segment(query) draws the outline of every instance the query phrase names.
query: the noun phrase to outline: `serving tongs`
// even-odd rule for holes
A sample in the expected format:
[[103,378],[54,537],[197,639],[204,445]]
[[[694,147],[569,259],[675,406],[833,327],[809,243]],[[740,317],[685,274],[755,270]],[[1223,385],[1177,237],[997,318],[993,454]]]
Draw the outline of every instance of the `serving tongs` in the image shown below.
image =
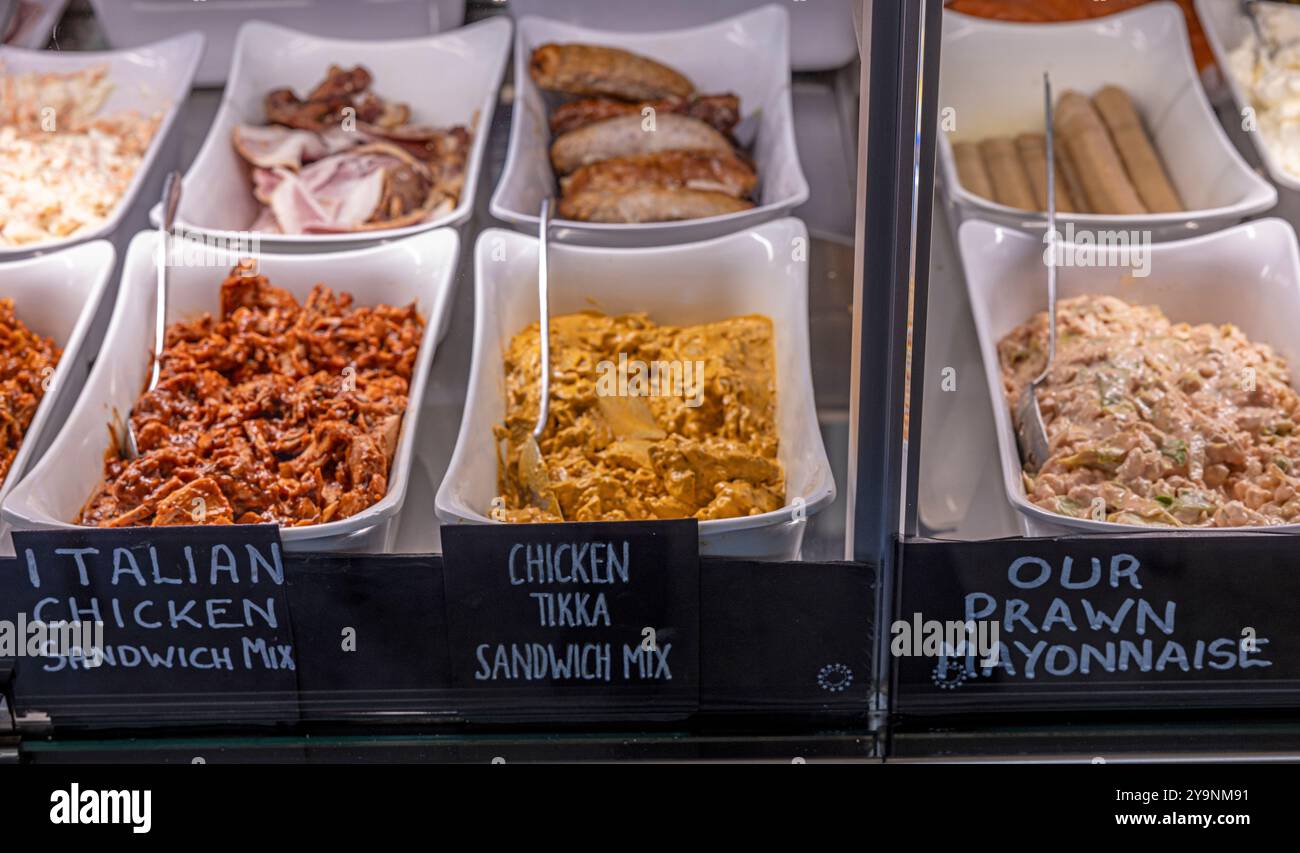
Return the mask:
[[542,204],[539,219],[538,260],[538,291],[540,315],[540,327],[539,331],[540,379],[538,414],[535,426],[525,439],[518,463],[519,479],[527,491],[530,504],[563,519],[559,502],[555,494],[539,445],[549,418],[549,388],[551,375],[549,329],[548,242],[552,202],[551,198],[544,198]]
[[1049,76],[1044,72],[1044,91],[1046,126],[1047,241],[1048,349],[1046,362],[1042,370],[1022,391],[1015,409],[1016,435],[1024,467],[1031,472],[1037,472],[1050,456],[1049,442],[1036,393],[1039,385],[1045,382],[1051,371],[1055,357],[1057,330],[1056,294],[1057,288],[1055,162],[1052,89]]
[[[155,328],[150,379],[142,394],[146,394],[156,387],[160,378],[161,360],[165,342],[167,294],[167,273],[170,260],[170,238],[180,200],[181,188],[181,173],[173,170],[165,179],[161,203],[161,218],[158,230],[157,287],[156,299]],[[118,446],[120,455],[128,461],[138,458],[139,452],[130,412],[123,423],[118,424]]]

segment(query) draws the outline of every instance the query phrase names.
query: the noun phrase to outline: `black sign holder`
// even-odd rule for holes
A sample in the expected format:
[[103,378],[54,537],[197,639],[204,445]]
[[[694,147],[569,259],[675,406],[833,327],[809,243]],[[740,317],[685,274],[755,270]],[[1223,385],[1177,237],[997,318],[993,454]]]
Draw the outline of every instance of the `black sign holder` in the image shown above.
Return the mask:
[[[883,632],[899,646],[891,650],[896,713],[921,715],[1062,710],[1276,708],[1300,708],[1300,622],[1294,613],[1300,585],[1295,558],[1281,535],[1152,535],[1073,537],[966,542],[906,541],[901,547],[898,604],[895,623]],[[915,654],[917,626],[969,622],[974,647],[952,655]],[[986,654],[987,641],[990,624],[998,627],[998,651]]]
[[18,715],[30,706],[52,717],[63,710],[78,718],[113,720],[122,724],[190,719],[201,722],[296,722],[298,684],[283,551],[275,525],[250,525],[235,527],[181,527],[140,529],[14,532],[16,559],[0,561],[2,617],[16,628],[27,624],[18,641],[31,640],[31,624],[102,626],[102,633],[78,645],[64,645],[57,656],[31,657],[29,648],[15,658],[13,686]]
[[699,553],[697,521],[512,525],[508,527],[446,526],[442,530],[452,681],[459,688],[479,694],[465,713],[473,720],[496,721],[543,715],[570,720],[589,720],[638,714],[648,719],[682,719],[699,709]]
[[[114,664],[90,669],[23,655],[0,666],[13,666],[11,692],[18,721],[49,721],[41,730],[285,726],[339,722],[516,724],[593,722],[649,724],[715,717],[783,717],[844,722],[865,720],[870,700],[873,572],[861,563],[775,563],[699,558],[694,522],[644,525],[555,525],[514,528],[510,538],[487,526],[456,544],[465,534],[445,529],[449,558],[438,555],[309,555],[282,553],[275,527],[183,528],[17,534],[18,559],[0,561],[0,621],[31,615],[44,598],[47,617],[67,612],[70,597],[84,610],[97,600]],[[628,588],[608,600],[609,625],[541,627],[537,599],[520,595],[509,581],[510,549],[523,540],[628,541]],[[627,662],[632,679],[559,689],[547,680],[488,686],[475,679],[478,644],[516,641],[641,643],[647,641],[650,627],[657,652],[633,652]],[[158,663],[170,646],[208,649],[230,646],[230,669],[183,667],[175,649],[169,666]],[[202,616],[197,627],[179,616],[165,627],[149,627],[170,612]],[[662,658],[669,660],[672,680],[648,677],[664,673]],[[28,551],[40,581],[33,586]]]

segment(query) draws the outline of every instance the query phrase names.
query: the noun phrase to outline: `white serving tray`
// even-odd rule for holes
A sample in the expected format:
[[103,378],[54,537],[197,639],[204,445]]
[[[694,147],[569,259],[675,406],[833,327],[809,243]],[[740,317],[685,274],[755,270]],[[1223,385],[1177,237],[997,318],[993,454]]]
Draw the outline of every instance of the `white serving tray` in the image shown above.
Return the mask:
[[109,42],[116,47],[131,47],[193,28],[206,33],[210,47],[199,67],[196,80],[198,86],[220,86],[225,84],[238,31],[243,23],[254,18],[323,36],[358,39],[404,38],[457,28],[464,20],[465,0],[214,0],[208,3],[191,0],[90,0]]
[[[991,21],[945,10],[940,88],[939,162],[946,194],[961,214],[1023,227],[1042,227],[1042,215],[1016,210],[968,192],[959,182],[950,143],[1043,129],[1042,72],[1049,71],[1056,94],[1072,88],[1090,95],[1107,83],[1125,87],[1143,117],[1174,184],[1190,210],[1181,212],[1135,215],[1059,213],[1059,222],[1092,229],[1139,229],[1170,236],[1231,224],[1271,208],[1277,201],[1277,190],[1250,168],[1227,137],[1205,95],[1190,52],[1184,16],[1175,3],[1159,2],[1099,19],[1062,24],[1022,24]],[[945,116],[956,122],[956,130],[942,133]]]
[[[82,385],[85,375],[82,363],[94,354],[83,352],[83,345],[114,268],[115,252],[110,243],[100,240],[36,257],[0,263],[0,296],[13,299],[17,318],[36,333],[54,340],[63,352],[5,479],[0,485],[1,503],[40,455]],[[0,522],[0,555],[13,554],[7,526]]]
[[[1236,2],[1208,2],[1204,0],[1195,0],[1195,6],[1222,77],[1226,82],[1238,115],[1242,115],[1251,102],[1233,74],[1229,70],[1228,55],[1244,41],[1252,27]],[[1300,191],[1300,178],[1286,171],[1258,132],[1247,133],[1270,177],[1277,185],[1291,191]],[[1300,18],[1300,8],[1292,8],[1291,12]]]
[[[294,255],[258,254],[259,271],[274,285],[292,292],[301,302],[317,282],[354,295],[356,305],[416,303],[427,324],[409,391],[409,401],[391,470],[388,493],[382,500],[350,518],[318,525],[281,528],[281,537],[288,551],[385,551],[392,544],[393,520],[401,509],[410,475],[419,413],[438,338],[446,325],[460,240],[453,229],[439,229],[402,240],[351,251]],[[102,479],[103,459],[111,441],[108,427],[114,412],[129,413],[145,384],[149,367],[156,297],[156,232],[141,232],[130,244],[118,297],[104,344],[79,400],[46,455],[12,491],[2,507],[4,519],[16,529],[78,529],[71,522]],[[221,249],[212,249],[211,266],[173,266],[169,273],[168,322],[219,312],[219,286],[239,256]]]
[[[1202,236],[1150,245],[1150,276],[1136,277],[1124,267],[1061,267],[1058,271],[1058,299],[1088,294],[1112,295],[1134,304],[1157,304],[1172,321],[1192,323],[1233,323],[1253,341],[1269,344],[1290,363],[1292,384],[1300,384],[1300,261],[1294,229],[1284,221],[1270,217]],[[962,224],[958,240],[995,420],[1005,489],[1012,505],[1020,514],[1025,535],[1051,535],[1063,532],[1126,533],[1144,532],[1179,533],[1180,529],[1147,527],[1060,516],[1030,503],[1025,496],[1012,418],[1001,383],[996,348],[999,339],[1047,307],[1044,245],[1038,237],[990,222],[974,220]],[[1193,532],[1300,531],[1300,523],[1266,527],[1186,528]]]
[[[807,230],[798,219],[786,218],[732,235],[703,242],[651,249],[613,249],[556,245],[550,249],[550,311],[555,315],[593,308],[612,314],[644,311],[658,323],[697,324],[750,314],[765,314],[774,322],[777,369],[777,417],[780,440],[779,458],[786,471],[788,504],[780,510],[750,517],[701,521],[699,527],[701,554],[767,559],[797,559],[807,517],[833,501],[836,489],[819,428],[813,392],[808,331],[808,262],[794,259],[798,241],[807,241]],[[479,236],[475,252],[475,325],[473,355],[466,405],[454,453],[436,498],[437,516],[445,523],[493,523],[487,515],[497,491],[497,450],[492,428],[505,417],[505,381],[501,359],[511,337],[538,319],[536,239],[508,231],[490,228]]]
[[[598,29],[633,33],[664,29],[675,29],[700,26],[765,5],[771,0],[664,0],[652,3],[634,0],[510,0],[510,11],[514,16],[536,15]],[[794,71],[822,71],[841,67],[852,61],[858,53],[853,12],[857,0],[814,0],[786,5],[790,15],[790,48],[791,66]]]
[[808,199],[809,188],[800,164],[793,129],[788,37],[789,17],[784,8],[772,5],[705,26],[679,30],[633,33],[599,30],[531,16],[519,19],[515,42],[515,100],[505,168],[489,204],[492,215],[526,232],[536,234],[541,199],[558,191],[549,160],[550,135],[546,99],[528,74],[528,58],[536,47],[549,42],[586,42],[622,48],[662,61],[688,75],[702,93],[733,92],[740,96],[742,115],[760,114],[754,153],[759,177],[760,203],[751,210],[687,221],[635,224],[581,222],[557,219],[553,237],[559,241],[611,246],[645,246],[687,242],[719,236],[787,214]]
[[147,115],[162,111],[162,121],[129,186],[109,218],[98,227],[87,229],[65,238],[16,247],[0,247],[0,260],[34,254],[102,237],[109,237],[119,243],[125,242],[117,232],[144,186],[155,183],[151,174],[179,111],[189,92],[192,79],[204,45],[204,37],[198,33],[187,33],[167,40],[129,50],[99,52],[67,51],[39,51],[0,46],[0,64],[6,73],[49,72],[68,72],[103,64],[108,67],[107,77],[115,86],[101,113],[132,109]]
[[[289,86],[302,94],[318,83],[331,65],[363,64],[373,73],[373,91],[388,99],[410,103],[413,122],[438,126],[464,124],[474,133],[463,189],[456,207],[448,214],[411,226],[354,233],[289,235],[258,233],[263,250],[275,252],[354,247],[461,223],[471,214],[493,112],[509,49],[511,24],[507,18],[495,18],[439,35],[391,41],[362,41],[325,38],[253,20],[240,29],[229,85],[203,145],[185,176],[186,188],[202,187],[204,192],[188,192],[182,197],[176,224],[187,232],[227,241],[241,240],[261,209],[253,197],[249,166],[239,157],[232,144],[233,128],[240,123],[265,124],[263,99],[269,90]],[[152,223],[158,223],[158,205],[149,212]]]

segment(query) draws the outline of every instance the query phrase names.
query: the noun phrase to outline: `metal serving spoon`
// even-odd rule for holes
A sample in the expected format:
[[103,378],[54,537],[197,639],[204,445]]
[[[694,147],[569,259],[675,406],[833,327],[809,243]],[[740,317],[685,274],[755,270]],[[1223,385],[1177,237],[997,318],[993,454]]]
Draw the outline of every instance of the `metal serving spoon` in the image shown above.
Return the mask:
[[552,199],[544,198],[541,206],[538,242],[538,290],[540,314],[540,385],[538,415],[534,428],[524,441],[518,465],[520,479],[526,490],[531,504],[562,519],[560,504],[555,495],[540,449],[539,442],[549,420],[549,389],[551,373],[549,331],[548,239],[551,217]]
[[[143,393],[147,393],[155,388],[160,378],[161,358],[165,342],[167,293],[167,274],[170,257],[170,233],[174,223],[180,198],[182,182],[180,172],[172,171],[165,179],[161,203],[161,214],[158,235],[159,256],[157,266],[157,283],[155,328],[150,379]],[[140,455],[130,415],[128,413],[118,445],[126,460],[134,460]]]
[[1047,235],[1048,247],[1047,281],[1048,287],[1048,350],[1046,362],[1040,374],[1023,389],[1016,405],[1016,435],[1024,466],[1031,471],[1038,471],[1050,456],[1049,442],[1036,394],[1038,386],[1047,379],[1054,362],[1056,345],[1056,298],[1057,284],[1055,166],[1052,89],[1049,76],[1044,72],[1044,89],[1046,128]]

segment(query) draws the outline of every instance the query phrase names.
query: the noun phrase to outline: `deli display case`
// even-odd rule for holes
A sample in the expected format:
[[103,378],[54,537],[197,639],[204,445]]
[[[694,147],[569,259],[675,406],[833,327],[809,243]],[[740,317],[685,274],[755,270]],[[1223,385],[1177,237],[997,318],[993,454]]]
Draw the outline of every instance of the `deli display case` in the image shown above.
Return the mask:
[[1290,448],[1300,407],[1288,370],[1300,297],[1287,84],[1300,7],[1259,3],[1260,37],[1237,1],[1032,3],[1013,0],[817,0],[805,3],[443,2],[72,3],[16,3],[22,25],[0,48],[0,323],[8,342],[0,507],[0,763],[779,762],[1274,760],[1300,754],[1300,675],[1289,670],[1300,631],[1290,553],[1300,501]]

